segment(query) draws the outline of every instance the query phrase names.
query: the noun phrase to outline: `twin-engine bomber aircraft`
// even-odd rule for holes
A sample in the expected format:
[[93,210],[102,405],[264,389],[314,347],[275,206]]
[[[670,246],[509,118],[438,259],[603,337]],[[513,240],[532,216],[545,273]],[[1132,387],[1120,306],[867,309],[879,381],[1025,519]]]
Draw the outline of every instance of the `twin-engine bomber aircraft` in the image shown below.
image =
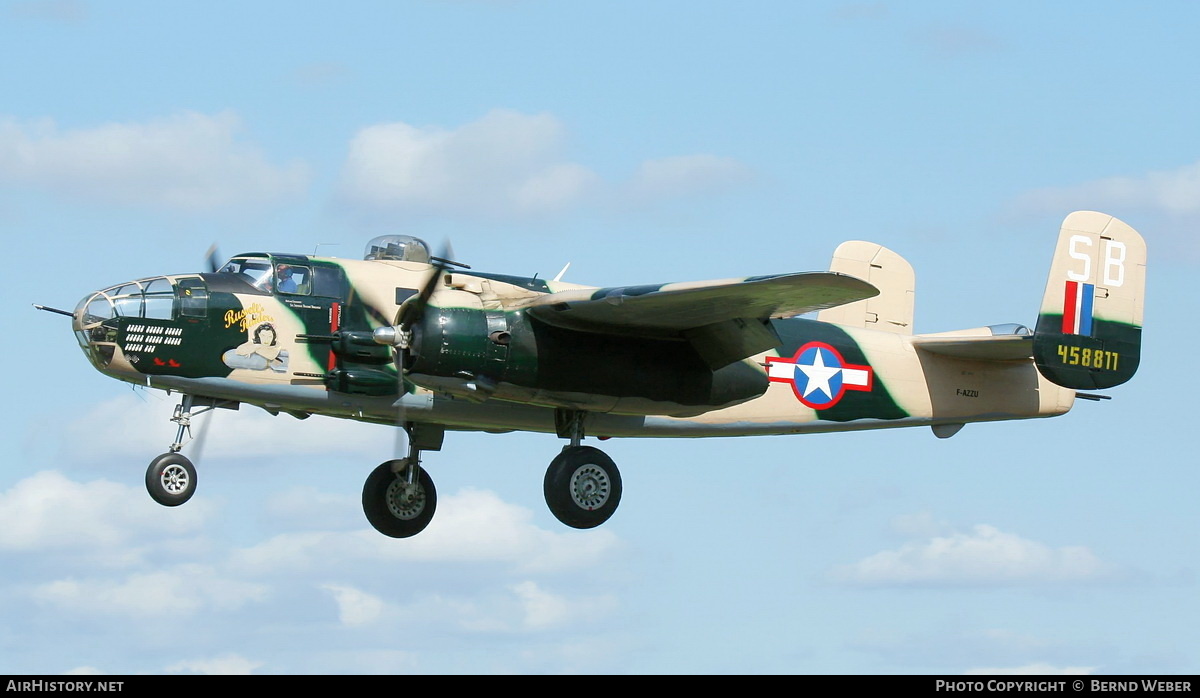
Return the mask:
[[[317,414],[402,426],[408,435],[408,456],[382,463],[367,477],[362,496],[366,517],[377,530],[391,537],[411,537],[426,528],[436,509],[436,489],[420,462],[422,451],[440,451],[446,430],[551,432],[570,441],[551,462],[544,478],[545,501],[559,521],[581,530],[599,525],[613,514],[623,493],[619,470],[605,453],[582,442],[588,437],[692,437],[825,432],[924,425],[945,439],[970,422],[1061,416],[1080,398],[1105,398],[1089,392],[1129,381],[1139,365],[1146,256],[1145,242],[1130,226],[1106,214],[1076,211],[1062,225],[1036,326],[998,325],[937,334],[913,335],[914,273],[904,258],[877,244],[854,241],[838,246],[829,271],[607,288],[482,272],[431,254],[421,239],[396,235],[372,239],[363,261],[310,256],[258,253],[238,255],[211,273],[159,276],[121,284],[87,295],[70,314],[82,351],[100,372],[128,383],[181,393],[176,441],[149,465],[145,481],[152,498],[168,507],[184,503],[196,492],[196,469],[179,451],[192,417],[206,410],[249,404],[302,419]],[[795,317],[816,310],[816,320]]]

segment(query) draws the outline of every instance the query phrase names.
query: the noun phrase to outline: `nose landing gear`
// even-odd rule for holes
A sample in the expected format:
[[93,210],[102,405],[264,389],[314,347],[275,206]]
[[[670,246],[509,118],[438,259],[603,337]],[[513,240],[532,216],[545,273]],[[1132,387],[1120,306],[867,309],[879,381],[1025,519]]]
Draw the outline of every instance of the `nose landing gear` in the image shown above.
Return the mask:
[[179,453],[183,445],[185,432],[191,437],[191,417],[218,407],[230,407],[236,409],[237,403],[221,402],[214,400],[208,400],[206,405],[194,411],[197,401],[193,395],[183,395],[180,404],[176,406],[171,421],[178,425],[177,434],[167,453],[161,454],[152,461],[147,469],[145,481],[148,492],[155,501],[162,505],[172,507],[182,505],[192,497],[196,490],[197,474],[194,465],[188,458]]
[[196,470],[190,460],[178,453],[166,453],[159,456],[152,461],[146,473],[146,487],[151,497],[160,504],[166,506],[178,506],[188,501],[195,492],[196,484]]

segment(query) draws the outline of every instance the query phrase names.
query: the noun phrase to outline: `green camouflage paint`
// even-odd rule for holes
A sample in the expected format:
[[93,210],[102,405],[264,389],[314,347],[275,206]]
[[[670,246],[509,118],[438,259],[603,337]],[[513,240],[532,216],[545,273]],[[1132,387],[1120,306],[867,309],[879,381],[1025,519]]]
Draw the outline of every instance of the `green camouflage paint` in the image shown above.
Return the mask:
[[1034,358],[1038,369],[1048,380],[1065,387],[1077,389],[1104,389],[1125,383],[1134,375],[1140,363],[1141,327],[1097,318],[1093,320],[1091,335],[1064,334],[1062,330],[1063,318],[1062,314],[1041,314],[1038,319],[1034,337]]
[[[849,364],[870,365],[869,360],[853,338],[840,326],[806,319],[788,319],[771,321],[782,342],[778,352],[780,357],[793,357],[801,347],[810,342],[822,342],[836,349]],[[874,376],[870,391],[846,391],[840,400],[829,408],[817,410],[818,418],[825,420],[843,422],[861,419],[879,419],[884,420],[901,419],[911,416],[899,406],[888,391],[885,379],[873,368]]]

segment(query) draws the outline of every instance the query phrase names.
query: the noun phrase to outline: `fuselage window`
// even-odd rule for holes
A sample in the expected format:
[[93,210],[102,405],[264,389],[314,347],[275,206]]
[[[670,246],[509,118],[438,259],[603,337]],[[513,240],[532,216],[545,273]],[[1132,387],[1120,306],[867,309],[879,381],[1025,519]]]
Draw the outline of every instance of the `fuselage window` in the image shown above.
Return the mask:
[[317,266],[312,269],[312,295],[334,298],[340,298],[343,293],[343,278],[340,268]]
[[207,313],[207,289],[202,280],[198,278],[183,278],[178,280],[178,288],[180,315],[187,317],[205,317]]

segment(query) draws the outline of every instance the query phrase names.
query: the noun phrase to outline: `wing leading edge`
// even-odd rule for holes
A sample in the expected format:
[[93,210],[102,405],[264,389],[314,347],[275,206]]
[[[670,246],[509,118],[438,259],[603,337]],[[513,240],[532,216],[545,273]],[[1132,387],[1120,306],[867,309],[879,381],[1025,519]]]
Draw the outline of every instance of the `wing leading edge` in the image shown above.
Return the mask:
[[553,326],[585,332],[689,341],[710,367],[716,369],[781,344],[767,320],[826,309],[878,295],[876,287],[855,277],[833,272],[806,272],[699,282],[570,290],[538,296],[525,305],[532,317]]

